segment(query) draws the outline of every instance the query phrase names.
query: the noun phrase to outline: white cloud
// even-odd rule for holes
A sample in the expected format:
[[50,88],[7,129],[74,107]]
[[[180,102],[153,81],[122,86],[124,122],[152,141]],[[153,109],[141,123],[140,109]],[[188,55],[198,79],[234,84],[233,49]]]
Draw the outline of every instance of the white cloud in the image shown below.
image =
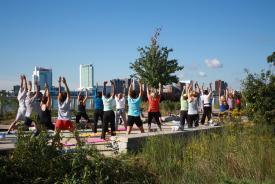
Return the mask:
[[197,74],[201,77],[206,77],[207,76],[205,72],[200,72]]
[[206,65],[210,68],[217,69],[218,68],[222,68],[223,66],[219,60],[215,58],[213,59],[205,59],[205,61],[204,61]]

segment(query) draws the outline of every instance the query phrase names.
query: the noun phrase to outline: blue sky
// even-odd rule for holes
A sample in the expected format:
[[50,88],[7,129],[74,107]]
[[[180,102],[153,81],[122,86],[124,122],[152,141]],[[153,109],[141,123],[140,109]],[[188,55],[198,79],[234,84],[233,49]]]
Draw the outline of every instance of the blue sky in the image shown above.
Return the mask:
[[[52,67],[54,80],[60,75],[66,76],[71,88],[77,88],[79,79],[79,64],[93,63],[95,67],[95,81],[101,82],[105,80],[115,78],[128,77],[132,72],[129,68],[129,63],[135,61],[139,55],[136,48],[148,45],[151,37],[156,27],[162,27],[159,43],[163,46],[167,46],[174,49],[170,57],[178,59],[179,64],[185,67],[181,72],[177,73],[180,79],[193,79],[202,82],[208,82],[220,79],[228,81],[229,85],[235,88],[240,88],[240,80],[245,76],[243,71],[245,67],[251,71],[256,72],[268,67],[266,63],[266,57],[275,51],[275,15],[274,11],[275,0],[178,0],[165,1],[157,0],[118,0],[114,1],[108,0],[84,0],[80,1],[64,0],[0,0],[0,89],[10,89],[19,82],[18,77],[21,73],[25,73],[30,79],[34,66]],[[211,68],[207,66],[206,62],[214,64],[217,68]]]

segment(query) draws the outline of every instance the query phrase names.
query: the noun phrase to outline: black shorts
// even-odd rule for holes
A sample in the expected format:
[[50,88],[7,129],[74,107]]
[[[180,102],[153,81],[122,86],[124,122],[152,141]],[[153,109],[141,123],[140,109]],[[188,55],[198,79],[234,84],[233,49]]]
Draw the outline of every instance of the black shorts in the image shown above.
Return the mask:
[[133,126],[135,122],[135,125],[136,123],[137,127],[141,127],[142,126],[142,122],[140,116],[135,117],[137,116],[132,116],[128,115],[128,126]]
[[28,117],[25,117],[24,124],[26,126],[30,127],[32,123],[32,119]]

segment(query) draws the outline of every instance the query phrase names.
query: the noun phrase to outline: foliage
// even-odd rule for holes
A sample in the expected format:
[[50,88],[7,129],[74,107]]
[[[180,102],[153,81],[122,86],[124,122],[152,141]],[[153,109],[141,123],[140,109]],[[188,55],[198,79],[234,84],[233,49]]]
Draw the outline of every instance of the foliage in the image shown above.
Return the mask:
[[273,156],[275,153],[275,138],[273,132],[275,126],[262,126],[250,124],[243,124],[235,123],[227,126],[219,132],[209,132],[190,137],[173,137],[163,136],[153,137],[145,143],[143,150],[135,155],[133,157],[149,167],[151,171],[157,173],[160,178],[161,183],[209,183],[213,184],[218,183],[275,183],[275,160]]
[[56,139],[50,138],[44,131],[37,137],[30,136],[19,132],[18,141],[15,151],[10,155],[0,157],[0,173],[1,183],[155,183],[158,181],[154,174],[148,171],[147,167],[140,164],[114,158],[106,158],[99,153],[92,147],[85,147],[79,146],[75,149],[70,151],[60,150],[58,144],[49,144]]
[[178,79],[176,75],[172,75],[177,71],[179,71],[183,69],[183,67],[178,65],[178,63],[176,59],[172,59],[170,60],[168,59],[169,55],[169,53],[173,51],[173,49],[169,49],[166,47],[160,47],[158,43],[157,44],[157,39],[159,35],[160,29],[157,29],[156,34],[152,37],[151,41],[151,45],[143,48],[139,48],[138,50],[140,54],[140,58],[137,59],[134,63],[130,63],[130,69],[131,69],[135,72],[132,76],[139,78],[144,82],[152,87],[157,88],[158,88],[158,86],[159,82],[164,85],[178,82]]
[[275,52],[274,52],[269,56],[267,58],[267,62],[274,65],[273,66],[275,65]]
[[264,122],[275,123],[275,77],[269,70],[265,72],[263,71],[259,74],[253,73],[255,74],[249,73],[247,70],[247,77],[243,80],[242,84],[243,88],[243,92],[242,93],[245,98],[247,115],[256,121],[260,122]]

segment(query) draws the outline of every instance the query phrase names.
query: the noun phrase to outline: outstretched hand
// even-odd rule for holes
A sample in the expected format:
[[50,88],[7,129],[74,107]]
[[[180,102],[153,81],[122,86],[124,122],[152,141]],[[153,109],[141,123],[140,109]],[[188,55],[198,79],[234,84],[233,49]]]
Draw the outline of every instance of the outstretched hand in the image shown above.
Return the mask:
[[62,78],[63,77],[59,76],[58,81],[58,83],[61,83]]
[[65,85],[66,84],[66,80],[64,76],[62,79],[62,81]]

